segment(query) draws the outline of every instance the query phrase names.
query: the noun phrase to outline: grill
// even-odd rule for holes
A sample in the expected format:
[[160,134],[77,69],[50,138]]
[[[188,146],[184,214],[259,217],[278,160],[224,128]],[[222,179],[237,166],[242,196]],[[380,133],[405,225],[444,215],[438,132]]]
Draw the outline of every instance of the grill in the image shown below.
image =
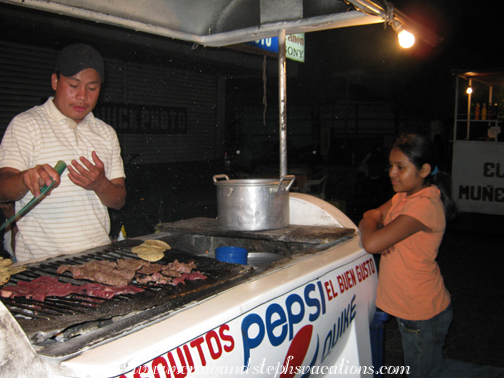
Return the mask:
[[[166,316],[174,309],[180,308],[194,301],[202,300],[217,292],[225,289],[226,284],[231,285],[247,274],[252,272],[254,268],[221,262],[204,256],[197,256],[178,250],[165,251],[165,257],[156,263],[166,264],[176,260],[186,263],[190,260],[196,260],[197,269],[208,278],[204,280],[187,281],[176,286],[169,285],[139,284],[134,281],[130,284],[145,290],[136,294],[120,294],[108,300],[83,294],[73,294],[63,297],[47,297],[43,302],[22,297],[0,299],[15,317],[33,344],[39,347],[38,353],[53,357],[75,353],[81,349],[95,344],[105,338],[111,338],[125,332],[134,327],[154,321],[161,316]],[[130,251],[132,247],[141,244],[142,240],[127,240],[96,251],[77,254],[70,257],[49,259],[41,263],[28,265],[27,270],[12,277],[9,284],[15,284],[20,281],[31,281],[42,276],[57,277],[60,282],[81,286],[90,281],[73,279],[70,272],[56,274],[57,267],[64,264],[77,265],[94,260],[139,259]]]
[[[83,294],[73,294],[63,297],[46,297],[43,302],[22,297],[0,299],[14,316],[39,354],[47,357],[58,358],[75,354],[101,342],[115,338],[167,317],[174,313],[213,296],[256,276],[265,270],[272,269],[271,265],[262,268],[222,262],[210,257],[215,248],[226,245],[242,246],[252,251],[260,251],[282,255],[283,259],[274,263],[278,266],[288,264],[294,255],[311,255],[323,251],[334,243],[353,237],[354,229],[320,227],[292,226],[279,230],[252,232],[219,230],[215,219],[197,218],[191,220],[159,225],[160,233],[151,236],[171,244],[172,249],[165,251],[165,257],[156,263],[167,264],[176,260],[185,263],[195,259],[197,269],[208,279],[189,281],[175,286],[149,283],[140,284],[134,280],[130,284],[145,291],[135,294],[120,294],[108,300]],[[90,281],[74,279],[70,271],[59,275],[56,271],[60,265],[78,265],[94,260],[139,259],[137,255],[131,252],[131,248],[140,244],[149,236],[139,239],[131,239],[72,255],[66,255],[27,265],[27,270],[11,277],[11,281],[4,288],[21,281],[31,281],[42,276],[56,277],[60,282],[81,286]]]
[[[368,336],[366,330],[373,315],[377,278],[374,261],[361,247],[353,223],[335,208],[314,197],[294,193],[290,196],[291,224],[283,229],[250,232],[221,230],[216,219],[196,218],[156,226],[157,233],[74,254],[60,256],[39,262],[29,262],[27,271],[16,274],[2,289],[22,281],[31,281],[46,276],[74,286],[94,285],[87,280],[74,279],[70,272],[57,274],[60,265],[80,265],[94,260],[116,261],[122,259],[138,259],[131,249],[149,239],[160,239],[171,246],[159,263],[166,265],[176,260],[185,263],[195,259],[196,269],[209,278],[202,280],[190,281],[174,286],[149,283],[140,279],[129,283],[140,293],[118,295],[108,300],[81,294],[73,294],[62,297],[47,296],[43,302],[25,298],[1,299],[0,308],[1,326],[0,359],[11,376],[120,377],[134,378],[142,373],[156,376],[160,368],[167,375],[190,367],[198,375],[205,374],[207,368],[242,367],[252,360],[252,367],[281,365],[291,351],[304,352],[303,366],[314,363],[330,367],[341,355],[354,365],[371,364]],[[221,246],[243,247],[249,251],[248,265],[228,264],[214,259],[214,251]],[[78,291],[88,294],[92,291]]]

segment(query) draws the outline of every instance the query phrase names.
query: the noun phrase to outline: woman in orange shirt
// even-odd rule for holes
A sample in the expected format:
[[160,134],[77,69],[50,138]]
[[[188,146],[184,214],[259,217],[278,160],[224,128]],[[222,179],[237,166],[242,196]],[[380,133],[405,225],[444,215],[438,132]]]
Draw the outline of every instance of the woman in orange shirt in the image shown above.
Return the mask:
[[378,208],[366,212],[359,224],[363,248],[369,253],[381,253],[376,305],[384,311],[396,317],[401,335],[405,365],[410,367],[410,377],[491,377],[504,376],[504,369],[487,366],[483,367],[451,360],[444,359],[442,351],[447,333],[453,317],[450,295],[445,286],[436,259],[446,226],[446,218],[453,218],[456,212],[455,206],[450,196],[448,176],[439,171],[437,166],[434,146],[426,137],[415,134],[404,134],[393,144],[389,157],[389,174],[395,194],[390,200]]

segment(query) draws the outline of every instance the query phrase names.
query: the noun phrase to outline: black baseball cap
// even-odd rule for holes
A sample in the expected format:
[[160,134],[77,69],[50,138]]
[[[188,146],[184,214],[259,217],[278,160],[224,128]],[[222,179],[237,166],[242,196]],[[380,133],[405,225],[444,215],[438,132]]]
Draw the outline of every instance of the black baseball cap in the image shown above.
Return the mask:
[[77,43],[68,46],[62,49],[57,58],[55,70],[66,77],[70,77],[87,68],[94,68],[98,73],[103,83],[104,80],[104,63],[101,55],[97,50],[87,44]]

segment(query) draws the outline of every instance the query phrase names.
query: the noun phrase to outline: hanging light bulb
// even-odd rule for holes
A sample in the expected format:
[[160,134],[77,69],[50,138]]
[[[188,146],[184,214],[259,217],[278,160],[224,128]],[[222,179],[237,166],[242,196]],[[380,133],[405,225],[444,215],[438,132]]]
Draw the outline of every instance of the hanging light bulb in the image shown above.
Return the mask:
[[471,86],[468,86],[467,90],[466,91],[467,94],[472,94],[473,92],[473,90]]
[[393,21],[391,25],[398,35],[399,41],[400,46],[404,48],[410,48],[415,42],[415,38],[413,34],[404,29],[404,28],[401,22],[396,19],[396,20]]
[[415,43],[415,39],[414,35],[405,30],[403,30],[398,34],[399,42],[400,46],[404,48],[409,48]]

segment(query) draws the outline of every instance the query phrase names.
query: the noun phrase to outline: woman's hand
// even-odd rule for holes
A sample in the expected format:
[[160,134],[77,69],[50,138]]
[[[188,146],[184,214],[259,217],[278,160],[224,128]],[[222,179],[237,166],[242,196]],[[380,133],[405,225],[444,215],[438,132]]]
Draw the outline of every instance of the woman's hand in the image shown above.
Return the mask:
[[363,219],[365,219],[369,218],[375,220],[379,228],[381,228],[382,225],[383,227],[383,216],[380,210],[378,209],[373,209],[368,211],[363,214]]
[[388,201],[377,209],[370,210],[364,213],[363,218],[359,224],[359,228],[361,236],[361,242],[364,249],[369,253],[380,253],[385,256],[394,251],[394,246],[399,242],[419,231],[431,232],[431,230],[418,220],[408,215],[400,215],[392,221],[384,225],[385,218],[392,206],[392,200]]
[[399,215],[397,218],[381,228],[379,228],[376,219],[371,217],[363,218],[359,224],[359,228],[361,232],[361,240],[363,248],[369,253],[382,253],[382,255],[386,255],[391,252],[396,244],[419,231],[431,232],[432,230],[416,219],[408,215]]

